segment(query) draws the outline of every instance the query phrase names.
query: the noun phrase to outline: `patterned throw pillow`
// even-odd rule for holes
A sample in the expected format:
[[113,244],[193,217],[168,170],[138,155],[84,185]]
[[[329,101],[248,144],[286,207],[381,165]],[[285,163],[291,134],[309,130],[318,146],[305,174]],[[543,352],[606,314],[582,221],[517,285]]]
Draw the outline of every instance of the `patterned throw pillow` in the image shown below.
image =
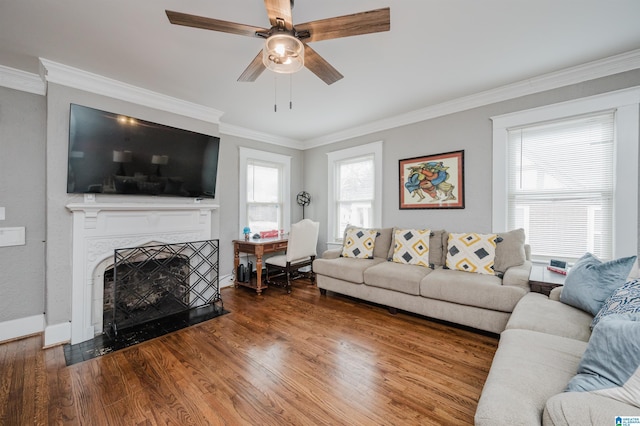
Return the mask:
[[418,265],[422,266],[429,267],[429,241],[431,233],[430,229],[394,229],[394,249],[392,261],[398,263]]
[[345,233],[342,252],[342,257],[349,258],[357,258],[372,259],[375,243],[375,239],[377,235],[377,230],[373,229],[349,228]]
[[591,329],[593,329],[602,318],[614,314],[636,313],[640,313],[640,279],[636,279],[628,282],[614,291],[611,296],[607,299],[602,307],[591,323]]
[[497,234],[460,233],[449,233],[448,246],[446,261],[446,268],[489,275],[496,275],[493,268],[495,259],[496,242]]

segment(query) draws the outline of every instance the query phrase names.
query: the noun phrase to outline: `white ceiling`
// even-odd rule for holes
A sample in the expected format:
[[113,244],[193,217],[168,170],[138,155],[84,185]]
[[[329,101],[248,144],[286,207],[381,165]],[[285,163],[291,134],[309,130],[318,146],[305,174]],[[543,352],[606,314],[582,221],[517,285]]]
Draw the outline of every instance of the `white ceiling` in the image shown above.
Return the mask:
[[[266,71],[254,83],[239,83],[237,78],[262,47],[260,39],[172,25],[164,14],[167,9],[262,27],[269,27],[263,0],[0,0],[0,65],[37,73],[39,57],[225,112],[220,122],[302,142],[470,95],[640,48],[640,0],[360,0],[296,0],[293,12],[294,24],[390,6],[392,31],[312,43],[312,47],[345,76],[330,87],[306,69],[289,78]],[[289,109],[290,86],[292,90],[293,109]]]

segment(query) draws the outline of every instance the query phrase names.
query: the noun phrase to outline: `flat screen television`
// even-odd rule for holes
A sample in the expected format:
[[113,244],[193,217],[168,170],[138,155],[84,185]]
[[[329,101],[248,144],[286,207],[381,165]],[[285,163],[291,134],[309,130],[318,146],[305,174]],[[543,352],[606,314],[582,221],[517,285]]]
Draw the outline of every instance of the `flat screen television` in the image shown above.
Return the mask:
[[99,110],[71,103],[70,111],[67,193],[89,193],[191,197],[200,198],[214,198],[215,194],[220,138],[212,136],[159,124],[119,114]]

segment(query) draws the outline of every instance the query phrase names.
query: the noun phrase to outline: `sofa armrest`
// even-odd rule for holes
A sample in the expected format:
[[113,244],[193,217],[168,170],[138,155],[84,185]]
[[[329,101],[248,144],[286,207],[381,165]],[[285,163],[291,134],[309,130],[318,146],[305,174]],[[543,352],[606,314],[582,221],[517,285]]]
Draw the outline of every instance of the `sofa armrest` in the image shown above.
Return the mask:
[[532,266],[532,262],[528,260],[521,265],[510,267],[505,272],[503,278],[503,285],[513,286],[520,287],[527,291],[530,291],[529,278],[531,272]]
[[334,259],[339,258],[342,252],[342,248],[336,248],[334,249],[330,249],[323,252],[322,257],[324,259]]
[[562,291],[563,286],[559,286],[552,289],[549,295],[549,299],[556,301],[559,301]]

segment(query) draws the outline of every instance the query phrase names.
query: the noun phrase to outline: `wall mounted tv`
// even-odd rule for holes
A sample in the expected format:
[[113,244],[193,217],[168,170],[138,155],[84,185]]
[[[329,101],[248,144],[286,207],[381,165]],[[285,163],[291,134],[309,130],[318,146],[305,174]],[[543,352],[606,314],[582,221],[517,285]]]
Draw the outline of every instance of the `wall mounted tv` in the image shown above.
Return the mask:
[[215,194],[220,138],[154,123],[123,115],[103,111],[71,103],[70,110],[68,166],[67,193],[93,193],[192,197],[199,198],[203,197],[214,198]]

